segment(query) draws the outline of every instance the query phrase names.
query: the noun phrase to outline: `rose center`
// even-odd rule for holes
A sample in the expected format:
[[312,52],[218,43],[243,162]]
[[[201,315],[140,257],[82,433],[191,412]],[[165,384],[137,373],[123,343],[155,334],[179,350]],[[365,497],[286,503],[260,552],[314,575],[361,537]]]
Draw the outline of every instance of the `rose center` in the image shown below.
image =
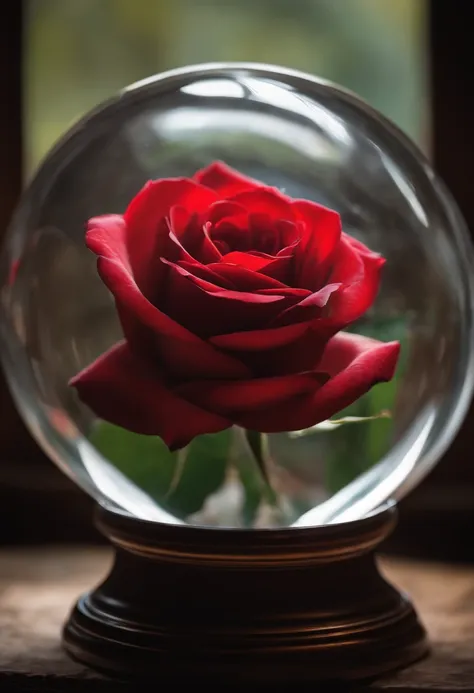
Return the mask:
[[210,237],[219,251],[223,254],[235,251],[244,252],[254,252],[263,253],[269,255],[276,255],[282,247],[279,229],[275,227],[274,222],[265,215],[257,214],[249,216],[246,227],[237,226],[231,222],[223,222],[210,229]]

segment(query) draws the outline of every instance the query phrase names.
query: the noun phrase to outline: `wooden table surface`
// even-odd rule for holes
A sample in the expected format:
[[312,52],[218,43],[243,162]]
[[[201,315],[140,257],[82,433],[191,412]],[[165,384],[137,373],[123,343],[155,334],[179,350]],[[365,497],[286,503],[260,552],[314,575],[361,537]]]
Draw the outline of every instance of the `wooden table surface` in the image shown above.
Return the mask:
[[[121,693],[138,690],[133,686],[107,680],[71,661],[61,650],[60,637],[61,627],[71,606],[82,591],[91,588],[104,576],[111,559],[110,550],[97,548],[56,548],[45,548],[0,550],[0,692],[17,691],[80,691],[86,693]],[[385,680],[380,680],[370,686],[348,686],[343,690],[373,693],[377,691],[418,691],[450,692],[455,691],[474,691],[474,566],[456,566],[389,559],[382,561],[383,571],[393,583],[410,594],[427,629],[432,643],[432,654],[422,662]]]

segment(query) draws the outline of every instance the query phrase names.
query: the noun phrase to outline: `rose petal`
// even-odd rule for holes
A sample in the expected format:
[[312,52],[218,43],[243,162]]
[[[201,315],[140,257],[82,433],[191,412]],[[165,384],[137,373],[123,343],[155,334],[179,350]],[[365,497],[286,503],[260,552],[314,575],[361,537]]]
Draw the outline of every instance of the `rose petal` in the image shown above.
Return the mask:
[[169,242],[159,257],[166,257],[172,261],[177,262],[183,260],[189,262],[201,263],[219,262],[221,254],[210,238],[207,224],[203,224],[200,216],[196,214],[191,214],[184,208],[177,205],[170,209],[168,233]]
[[[117,226],[114,242],[104,243],[101,233],[88,233],[87,240],[89,247],[100,255],[97,265],[99,274],[115,298],[125,337],[135,349],[146,352],[157,351],[159,356],[164,359],[171,372],[177,372],[184,377],[197,375],[206,373],[214,377],[243,377],[249,370],[237,360],[220,352],[210,344],[203,341],[159,310],[142,294],[133,277],[124,240],[125,226],[124,222]],[[216,376],[216,371],[220,372],[221,376]]]
[[[273,295],[290,296],[294,298],[303,303],[305,299],[308,299],[315,295],[306,289],[299,288],[285,287],[281,288],[266,288],[258,290],[257,293],[261,295]],[[291,310],[289,308],[283,312],[286,314],[287,310]],[[324,301],[321,297],[320,301]]]
[[222,288],[236,291],[239,289],[248,290],[248,288],[236,284],[223,274],[215,270],[223,265],[217,264],[204,265],[192,262],[180,261],[177,265],[196,277]]
[[233,196],[230,201],[239,205],[250,211],[254,214],[267,214],[271,220],[278,221],[283,219],[287,221],[295,221],[295,213],[292,207],[291,200],[275,188],[265,187],[261,187],[252,191],[244,192]]
[[261,183],[242,174],[220,161],[216,161],[194,174],[193,179],[199,183],[213,189],[223,197],[229,197],[238,193],[259,188]]
[[280,245],[279,255],[292,255],[295,247],[300,241],[303,234],[303,225],[298,223],[293,222],[286,220],[280,220],[275,223],[276,232],[278,232],[280,240],[279,247]]
[[178,237],[170,227],[168,234],[169,240],[170,242],[166,253],[162,253],[159,257],[159,264],[162,264],[160,259],[164,257],[173,262],[187,262],[191,264],[195,264],[198,262],[188,251],[183,245]]
[[299,372],[314,370],[318,364],[328,341],[336,331],[333,324],[326,320],[321,319],[292,324],[278,328],[269,328],[265,330],[244,332],[232,335],[225,335],[211,339],[222,348],[232,353],[255,373],[264,376],[281,375]]
[[277,257],[266,265],[260,269],[260,273],[289,285],[295,284],[295,259],[293,255],[282,255]]
[[[318,325],[314,330],[310,325],[302,334],[292,341],[279,347],[260,352],[253,352],[249,355],[242,353],[242,358],[254,372],[267,375],[280,374],[288,374],[314,370],[318,364],[328,341],[333,334]],[[240,359],[240,352],[236,353]]]
[[[209,223],[202,223],[201,216],[195,213],[191,213],[183,207],[177,205],[171,208],[169,216],[169,226],[173,239],[179,246],[179,252],[177,257],[175,253],[168,257],[174,261],[178,259],[182,259],[186,256],[188,260],[194,259],[197,262],[206,264],[212,262],[220,261],[221,254],[212,241],[209,235]],[[166,256],[169,254],[165,252],[161,254]]]
[[235,332],[214,336],[209,341],[220,348],[231,351],[242,352],[259,352],[274,348],[277,348],[288,344],[300,337],[310,328],[311,322],[303,322],[280,327],[255,330],[249,330],[245,332]]
[[243,291],[253,291],[261,289],[282,289],[287,288],[285,284],[260,272],[256,272],[245,268],[241,266],[222,263],[212,263],[207,266],[210,270],[224,279],[233,283],[234,288],[238,288]]
[[[285,297],[286,301],[286,305],[282,309],[279,315],[286,314],[290,310],[311,297],[311,295],[309,291],[305,289],[286,287],[282,289],[267,289],[257,290],[255,293],[260,296],[276,296]],[[278,317],[269,323],[269,326],[276,326],[279,324]]]
[[314,291],[318,290],[325,283],[330,267],[332,257],[338,246],[341,236],[341,222],[339,214],[321,205],[305,200],[298,200],[292,203],[293,208],[304,227],[304,234],[295,252],[298,268],[298,284]]
[[168,214],[170,231],[173,232],[177,239],[181,239],[185,233],[191,221],[196,219],[196,215],[191,211],[180,205],[173,205],[170,209]]
[[212,225],[211,222],[206,222],[202,227],[202,233],[203,235],[201,243],[201,249],[199,256],[203,262],[207,264],[220,261],[221,257],[221,254],[213,242],[211,236],[211,229]]
[[177,392],[185,399],[207,410],[216,411],[231,419],[238,417],[241,412],[251,412],[267,406],[272,406],[279,402],[305,393],[312,392],[323,384],[326,378],[317,373],[301,373],[279,377],[265,378],[258,378],[242,381],[196,381],[185,384],[177,388]]
[[258,271],[262,269],[275,260],[271,257],[264,257],[255,255],[250,252],[233,251],[222,256],[221,262],[239,266],[249,270]]
[[350,324],[363,315],[374,302],[379,289],[381,270],[386,260],[374,253],[360,253],[344,234],[333,257],[333,269],[329,278],[329,282],[343,283],[343,287],[334,296],[331,302],[331,316],[333,320],[342,326]]
[[220,415],[208,412],[182,398],[165,385],[159,373],[142,359],[134,356],[126,342],[120,342],[72,379],[69,383],[75,387],[81,400],[91,408],[98,417],[135,433],[160,436],[171,449],[183,448],[197,435],[217,432],[229,427],[232,423]]
[[[386,348],[389,344],[388,353],[395,349],[398,354],[399,348],[398,342],[385,343],[368,337],[346,332],[340,332],[329,341],[318,365],[318,370],[326,372],[332,377],[341,372],[362,356],[365,358],[369,357],[373,362],[381,356],[386,356]],[[388,379],[392,379],[393,373],[392,373]]]
[[[284,298],[284,295],[280,295],[276,293],[269,294],[253,292],[248,292],[229,290],[224,290],[219,286],[197,276],[185,268],[185,263],[175,264],[162,257],[162,261],[178,274],[186,278],[205,293],[211,297],[218,297],[230,301],[240,301],[247,304],[251,303],[258,304],[268,304],[275,303]],[[195,265],[191,265],[192,270]]]
[[171,207],[179,204],[195,214],[204,211],[217,199],[216,193],[206,187],[186,178],[175,178],[153,181],[149,181],[133,199],[125,211],[124,217],[127,228],[126,243],[134,276],[138,285],[148,295],[150,278],[154,273],[150,269],[150,265],[156,257],[163,255],[168,240],[163,221],[169,214]]
[[283,219],[276,219],[265,212],[255,211],[250,206],[247,211],[243,206],[234,204],[230,202],[223,202],[214,204],[208,217],[213,223],[209,234],[215,242],[224,240],[230,251],[259,252],[273,258],[284,248],[289,247],[298,241],[301,234],[296,223]]
[[274,220],[266,213],[249,211],[248,219],[248,223],[251,235],[251,249],[262,252],[274,257],[281,249],[281,243],[280,234],[277,228],[278,221]]
[[283,219],[273,219],[269,214],[257,213],[250,211],[248,215],[248,226],[250,230],[252,239],[251,250],[258,253],[266,256],[275,258],[284,255],[289,256],[293,255],[294,248],[299,242],[303,233],[303,224]]
[[168,263],[170,267],[164,309],[174,320],[194,333],[206,338],[232,329],[239,330],[250,330],[262,325],[263,326],[286,307],[291,304],[292,298],[279,295],[263,295],[256,293],[234,291],[224,289],[198,277],[181,266]]
[[243,206],[228,200],[220,200],[210,205],[206,215],[208,221],[209,221],[216,226],[222,221],[232,221],[238,226],[240,226],[240,222],[247,220],[248,212]]
[[212,240],[220,249],[223,247],[228,249],[220,252],[224,254],[231,251],[242,251],[246,252],[252,249],[252,236],[248,224],[247,214],[245,217],[238,219],[224,219],[209,228],[209,235]]
[[89,219],[86,230],[85,241],[88,248],[98,256],[104,256],[119,262],[126,264],[130,273],[132,272],[126,240],[127,229],[125,219],[120,215],[105,215]]
[[361,282],[364,278],[364,260],[360,253],[354,248],[345,233],[343,234],[334,256],[333,264],[330,275],[330,280],[339,282],[347,286]]
[[297,322],[313,320],[321,316],[323,308],[327,305],[333,294],[339,290],[342,285],[336,283],[328,284],[318,291],[310,294],[307,290],[298,290],[301,292],[306,292],[306,296],[298,304],[288,308],[275,319],[273,326],[281,326]]
[[399,342],[383,343],[354,335],[338,334],[328,343],[318,370],[320,372],[327,368],[332,370],[332,377],[324,384],[312,392],[290,398],[284,402],[279,402],[275,407],[269,406],[253,411],[242,412],[238,417],[233,417],[234,422],[246,428],[263,432],[278,432],[305,429],[329,418],[354,402],[374,385],[380,382],[388,381],[393,377],[398,359],[400,348]]
[[306,237],[306,244],[313,240],[313,238],[317,240],[317,253],[319,262],[324,262],[332,253],[339,242],[342,233],[340,216],[336,211],[311,201],[305,200],[297,200],[292,203],[293,210],[296,211],[298,220],[302,222],[305,228],[310,232]]

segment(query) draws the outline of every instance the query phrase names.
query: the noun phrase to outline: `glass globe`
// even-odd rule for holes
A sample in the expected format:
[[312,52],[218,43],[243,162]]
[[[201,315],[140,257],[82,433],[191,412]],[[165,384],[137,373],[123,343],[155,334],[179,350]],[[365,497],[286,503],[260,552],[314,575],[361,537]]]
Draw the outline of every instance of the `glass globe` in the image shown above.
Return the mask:
[[[390,498],[401,498],[429,471],[452,440],[468,407],[473,384],[473,257],[465,225],[451,197],[419,151],[396,127],[347,90],[304,74],[272,66],[249,64],[210,64],[172,71],[134,84],[78,122],[52,150],[24,192],[3,246],[1,285],[3,363],[15,400],[33,435],[55,463],[98,501],[106,500],[141,518],[162,522],[228,526],[312,525],[360,518]],[[308,430],[269,434],[269,487],[248,460],[238,468],[228,466],[229,439],[202,436],[188,454],[170,453],[159,438],[134,434],[97,419],[69,384],[71,378],[123,337],[113,298],[97,274],[96,259],[84,244],[84,225],[90,217],[108,213],[120,214],[148,180],[191,175],[218,160],[289,195],[321,203],[339,212],[344,230],[386,258],[381,287],[373,307],[349,330],[384,341],[399,340],[403,351],[393,380],[377,385],[341,413],[338,420]]]

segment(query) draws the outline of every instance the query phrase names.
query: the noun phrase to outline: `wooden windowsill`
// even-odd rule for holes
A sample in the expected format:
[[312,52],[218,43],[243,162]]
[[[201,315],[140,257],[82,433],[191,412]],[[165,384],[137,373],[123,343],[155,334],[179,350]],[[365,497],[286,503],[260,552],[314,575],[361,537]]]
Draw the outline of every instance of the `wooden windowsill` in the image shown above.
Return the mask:
[[[106,573],[111,560],[111,552],[106,548],[26,548],[0,550],[0,691],[46,691],[123,692],[136,690],[135,686],[109,681],[73,662],[62,652],[60,640],[61,628],[69,610],[80,593],[96,585]],[[396,675],[368,686],[349,686],[346,690],[368,691],[416,691],[420,693],[424,691],[474,691],[474,567],[384,559],[383,569],[390,580],[410,594],[428,631],[432,644],[432,655],[422,662]]]

